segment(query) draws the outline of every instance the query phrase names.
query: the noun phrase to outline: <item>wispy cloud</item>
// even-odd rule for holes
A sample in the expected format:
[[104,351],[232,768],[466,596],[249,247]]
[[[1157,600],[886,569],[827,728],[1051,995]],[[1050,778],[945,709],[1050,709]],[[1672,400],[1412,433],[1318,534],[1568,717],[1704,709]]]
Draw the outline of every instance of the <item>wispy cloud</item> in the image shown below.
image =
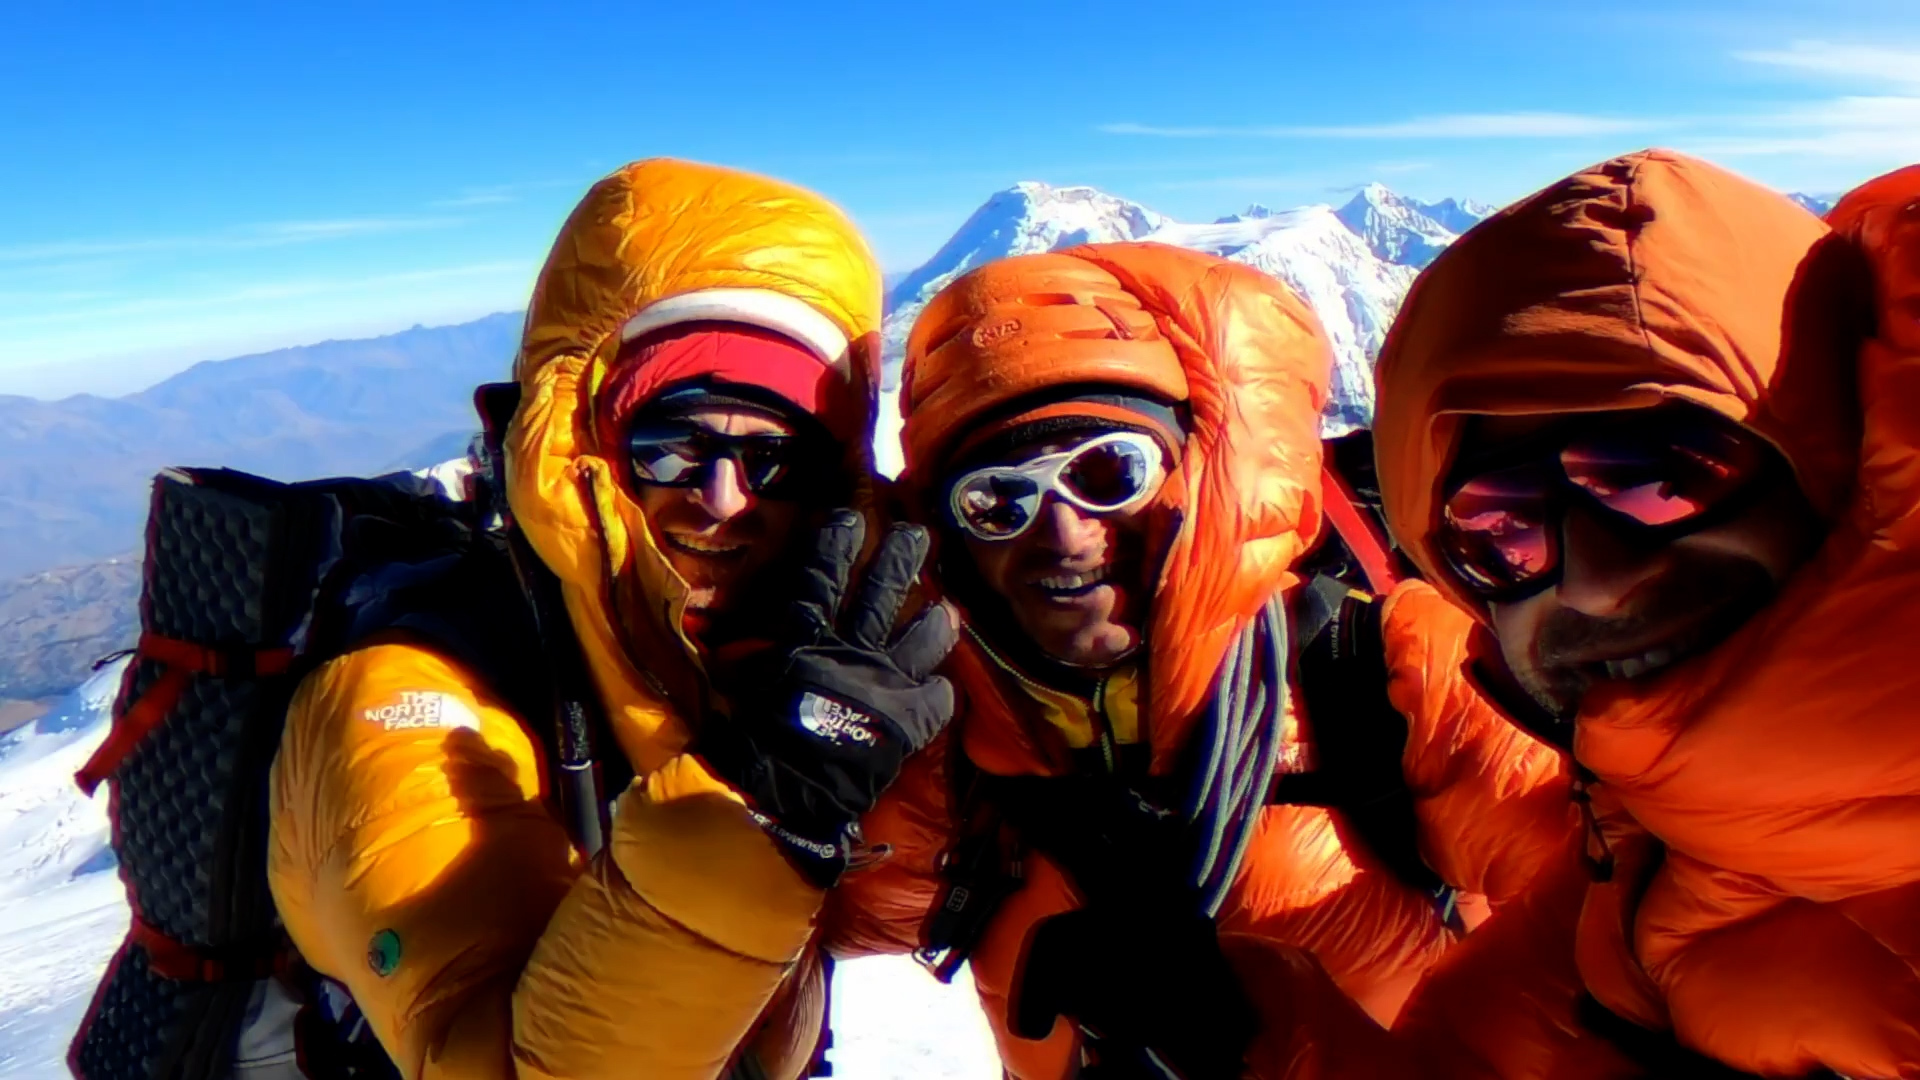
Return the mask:
[[1126,123],[1103,124],[1097,129],[1105,133],[1170,138],[1424,139],[1529,138],[1563,138],[1648,130],[1660,126],[1660,121],[1539,112],[1456,114],[1363,125],[1284,125],[1224,127],[1168,127]]
[[462,208],[513,203],[517,201],[517,196],[505,192],[493,191],[467,193],[453,198],[432,201],[429,205],[438,208]]
[[1786,49],[1736,52],[1736,59],[1773,68],[1800,78],[1881,92],[1799,101],[1762,113],[1721,118],[1702,124],[1685,143],[1686,148],[1721,157],[1777,157],[1880,162],[1920,159],[1920,47],[1862,46],[1809,40],[1792,42]]
[[245,250],[407,231],[444,228],[462,224],[463,219],[442,217],[389,217],[271,222],[230,228],[201,234],[136,238],[76,240],[0,246],[0,262],[31,262],[105,256],[145,255],[219,250]]
[[1298,174],[1266,174],[1262,175],[1234,175],[1181,180],[1162,181],[1150,185],[1153,189],[1169,191],[1206,191],[1253,192],[1290,191],[1320,188],[1326,184],[1326,177]]
[[550,179],[462,188],[455,196],[432,201],[428,205],[437,209],[452,209],[499,205],[518,202],[526,193],[559,187],[585,187],[576,180]]
[[262,241],[298,242],[447,227],[461,223],[461,219],[428,217],[409,218],[366,218],[279,222],[256,226],[251,231]]
[[531,277],[535,267],[520,261],[491,261],[363,276],[316,277],[256,282],[235,288],[174,295],[140,297],[102,304],[77,303],[65,308],[42,308],[0,318],[0,332],[26,327],[81,323],[98,324],[101,320],[163,315],[330,295],[390,292],[396,287],[466,279]]
[[1735,58],[1746,62],[1784,68],[1807,74],[1826,76],[1849,82],[1876,81],[1886,84],[1920,89],[1920,48],[1904,48],[1875,45],[1849,45],[1818,41],[1796,41],[1784,50],[1755,50],[1735,52]]

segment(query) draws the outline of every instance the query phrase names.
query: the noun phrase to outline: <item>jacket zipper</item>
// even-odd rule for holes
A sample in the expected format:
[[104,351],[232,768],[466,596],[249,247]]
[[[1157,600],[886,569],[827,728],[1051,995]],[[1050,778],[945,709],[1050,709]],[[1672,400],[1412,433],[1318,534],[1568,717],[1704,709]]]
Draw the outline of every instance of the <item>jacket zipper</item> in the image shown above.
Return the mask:
[[1116,751],[1110,723],[1105,711],[1105,679],[1097,680],[1091,699],[1045,686],[1026,676],[999,654],[970,624],[965,630],[980,648],[1002,669],[1023,685],[1035,691],[1040,700],[1056,695],[1072,698],[1085,704],[1095,736],[1095,744],[1099,749],[1105,770],[1109,775],[1116,771]]

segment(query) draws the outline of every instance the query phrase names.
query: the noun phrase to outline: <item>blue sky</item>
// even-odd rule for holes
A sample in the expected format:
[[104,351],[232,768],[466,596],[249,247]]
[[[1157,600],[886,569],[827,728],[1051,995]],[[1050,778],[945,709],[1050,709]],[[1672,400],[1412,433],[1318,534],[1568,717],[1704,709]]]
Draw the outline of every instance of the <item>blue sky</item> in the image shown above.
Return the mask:
[[127,393],[200,359],[519,309],[558,224],[591,181],[629,159],[670,154],[765,171],[824,192],[856,216],[890,271],[921,262],[992,192],[1024,179],[1098,186],[1184,220],[1208,220],[1256,201],[1280,207],[1337,200],[1370,179],[1422,198],[1461,196],[1503,203],[1596,159],[1654,144],[1697,152],[1780,188],[1829,192],[1920,157],[1920,5],[1907,0],[1637,0],[1589,5],[1257,2],[815,5],[704,0],[690,4],[335,3],[323,4],[11,4],[0,46],[0,394]]

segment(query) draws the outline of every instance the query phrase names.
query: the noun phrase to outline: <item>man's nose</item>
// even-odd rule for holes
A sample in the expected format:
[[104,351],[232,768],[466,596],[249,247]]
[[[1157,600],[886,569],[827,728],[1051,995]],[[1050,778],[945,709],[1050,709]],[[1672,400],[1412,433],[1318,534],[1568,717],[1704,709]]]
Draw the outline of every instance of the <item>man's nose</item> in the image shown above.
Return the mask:
[[1594,617],[1616,617],[1629,612],[1640,592],[1660,575],[1665,565],[1664,545],[1650,545],[1625,534],[1616,523],[1607,521],[1600,510],[1577,504],[1567,509],[1561,525],[1561,574],[1556,597],[1565,606]]
[[1043,502],[1035,523],[1036,539],[1040,546],[1052,553],[1068,556],[1097,554],[1104,549],[1107,529],[1101,520],[1050,494]]
[[732,458],[722,456],[709,468],[703,482],[697,489],[696,503],[716,522],[724,522],[744,512],[749,506],[751,497],[738,464]]

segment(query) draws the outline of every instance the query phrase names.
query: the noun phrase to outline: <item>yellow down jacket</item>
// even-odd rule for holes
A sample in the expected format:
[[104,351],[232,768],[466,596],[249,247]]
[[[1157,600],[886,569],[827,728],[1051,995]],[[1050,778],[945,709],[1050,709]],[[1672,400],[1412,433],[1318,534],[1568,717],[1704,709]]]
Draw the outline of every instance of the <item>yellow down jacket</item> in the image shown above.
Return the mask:
[[[593,436],[592,402],[628,320],[659,301],[705,290],[757,290],[804,302],[850,341],[847,374],[871,405],[878,361],[879,271],[861,238],[841,212],[812,194],[759,177],[675,160],[651,160],[627,166],[596,184],[563,227],[535,289],[514,374],[524,396],[505,439],[510,507],[541,559],[555,572],[618,743],[638,778],[619,801],[607,849],[589,864],[573,849],[549,799],[538,741],[477,674],[405,637],[375,641],[314,671],[299,688],[272,772],[269,868],[273,894],[291,938],[311,967],[345,984],[408,1080],[645,1076],[655,1080],[708,1080],[747,1046],[772,1078],[797,1077],[811,1055],[822,1004],[814,944],[822,894],[788,865],[733,792],[685,751],[712,690],[681,627],[686,589],[655,547],[642,512],[613,480],[614,463]],[[854,439],[847,467],[869,476],[867,440]]]

